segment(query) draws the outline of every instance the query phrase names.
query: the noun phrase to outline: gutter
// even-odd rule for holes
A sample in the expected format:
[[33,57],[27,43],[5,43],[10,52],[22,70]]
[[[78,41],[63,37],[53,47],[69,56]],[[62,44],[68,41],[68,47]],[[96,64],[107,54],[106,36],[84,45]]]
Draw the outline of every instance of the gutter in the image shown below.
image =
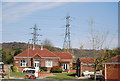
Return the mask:
[[[55,59],[59,59],[59,57],[40,57],[43,58],[48,58]],[[34,58],[32,57],[13,57],[16,58]]]
[[106,63],[102,63],[105,64],[120,64],[120,62],[108,62]]
[[33,58],[31,57],[13,57],[16,58]]
[[43,58],[48,58],[55,59],[59,59],[59,57],[40,57]]

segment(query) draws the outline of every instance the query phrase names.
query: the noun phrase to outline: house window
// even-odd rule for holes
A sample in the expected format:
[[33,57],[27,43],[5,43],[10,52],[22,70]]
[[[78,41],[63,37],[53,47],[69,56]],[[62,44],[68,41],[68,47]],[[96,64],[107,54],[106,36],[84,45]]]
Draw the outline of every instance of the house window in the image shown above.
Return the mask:
[[51,60],[47,60],[46,62],[45,60],[45,67],[52,67],[53,65]]
[[34,67],[39,67],[40,63],[39,60],[35,60],[37,61],[34,61]]
[[26,67],[27,65],[27,60],[20,60],[20,66],[22,67]]

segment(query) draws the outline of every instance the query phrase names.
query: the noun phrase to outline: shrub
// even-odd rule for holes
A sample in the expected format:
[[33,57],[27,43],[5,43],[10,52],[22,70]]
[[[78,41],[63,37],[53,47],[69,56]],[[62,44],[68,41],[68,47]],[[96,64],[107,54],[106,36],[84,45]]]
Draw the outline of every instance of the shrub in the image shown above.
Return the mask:
[[47,71],[47,67],[40,67],[40,71]]
[[50,71],[52,73],[62,73],[62,68],[60,67],[52,67]]
[[18,72],[18,67],[16,66],[11,66],[12,73],[13,72]]
[[76,64],[73,64],[72,69],[75,70],[76,70]]

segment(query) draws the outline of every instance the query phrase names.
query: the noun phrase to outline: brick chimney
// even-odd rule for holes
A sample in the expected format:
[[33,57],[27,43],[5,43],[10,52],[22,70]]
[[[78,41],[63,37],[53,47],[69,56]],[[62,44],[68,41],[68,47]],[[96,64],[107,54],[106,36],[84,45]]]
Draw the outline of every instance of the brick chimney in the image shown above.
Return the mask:
[[35,48],[35,44],[33,44],[33,51]]
[[32,46],[31,43],[29,48],[31,48],[32,50],[33,46],[33,44]]
[[43,50],[43,44],[41,42],[40,48],[41,46],[41,50]]

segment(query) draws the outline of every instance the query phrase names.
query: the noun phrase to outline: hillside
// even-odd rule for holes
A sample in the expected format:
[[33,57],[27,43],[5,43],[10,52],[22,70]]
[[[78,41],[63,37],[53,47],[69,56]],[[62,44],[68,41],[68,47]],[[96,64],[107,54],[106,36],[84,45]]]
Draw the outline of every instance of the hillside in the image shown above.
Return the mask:
[[[21,42],[12,42],[8,43],[4,43],[0,44],[1,47],[2,45],[2,50],[0,50],[0,57],[4,58],[3,61],[5,64],[12,64],[13,62],[13,57],[18,54],[22,52],[23,51],[28,48],[28,44]],[[86,58],[93,58],[94,54],[93,56],[93,50],[83,49],[74,49],[76,48],[72,49],[72,54],[76,57],[73,59],[79,58],[77,57],[81,58],[85,57]],[[51,46],[44,46],[44,48],[46,48],[51,51],[54,52],[63,52],[63,49],[57,47]],[[108,57],[111,58],[109,57],[114,56],[119,53],[120,55],[120,49],[116,49],[114,50],[110,50],[106,51],[108,52]],[[38,48],[40,48],[40,45],[37,45]],[[100,51],[99,50],[97,51],[96,52],[96,53]],[[98,54],[97,56],[99,56]]]
[[[24,50],[28,48],[28,45],[27,43],[17,42],[11,42],[9,43],[2,43],[1,46],[2,44],[2,49],[7,50]],[[58,51],[62,51],[62,49],[55,47],[48,46],[44,46],[44,48],[46,48],[50,50],[50,51],[54,51],[57,52]],[[35,46],[38,48],[40,48],[40,45]],[[32,46],[31,43],[29,46]]]
[[1,46],[2,44],[2,49],[6,49],[9,50],[7,49],[16,50],[20,49],[25,50],[27,48],[27,44],[26,43],[18,42],[11,42],[9,43],[2,43]]
[[[28,44],[21,42],[12,42],[8,43],[2,43],[1,46],[2,44],[2,49],[6,50],[10,50],[14,51],[18,50],[22,50],[22,51],[28,48]],[[72,53],[73,53],[75,57],[93,57],[93,55],[92,50],[84,49],[83,50],[77,49],[72,49]],[[48,46],[44,46],[44,48],[46,48],[53,52],[58,52],[63,51],[61,48]],[[38,44],[37,47],[40,47]]]

